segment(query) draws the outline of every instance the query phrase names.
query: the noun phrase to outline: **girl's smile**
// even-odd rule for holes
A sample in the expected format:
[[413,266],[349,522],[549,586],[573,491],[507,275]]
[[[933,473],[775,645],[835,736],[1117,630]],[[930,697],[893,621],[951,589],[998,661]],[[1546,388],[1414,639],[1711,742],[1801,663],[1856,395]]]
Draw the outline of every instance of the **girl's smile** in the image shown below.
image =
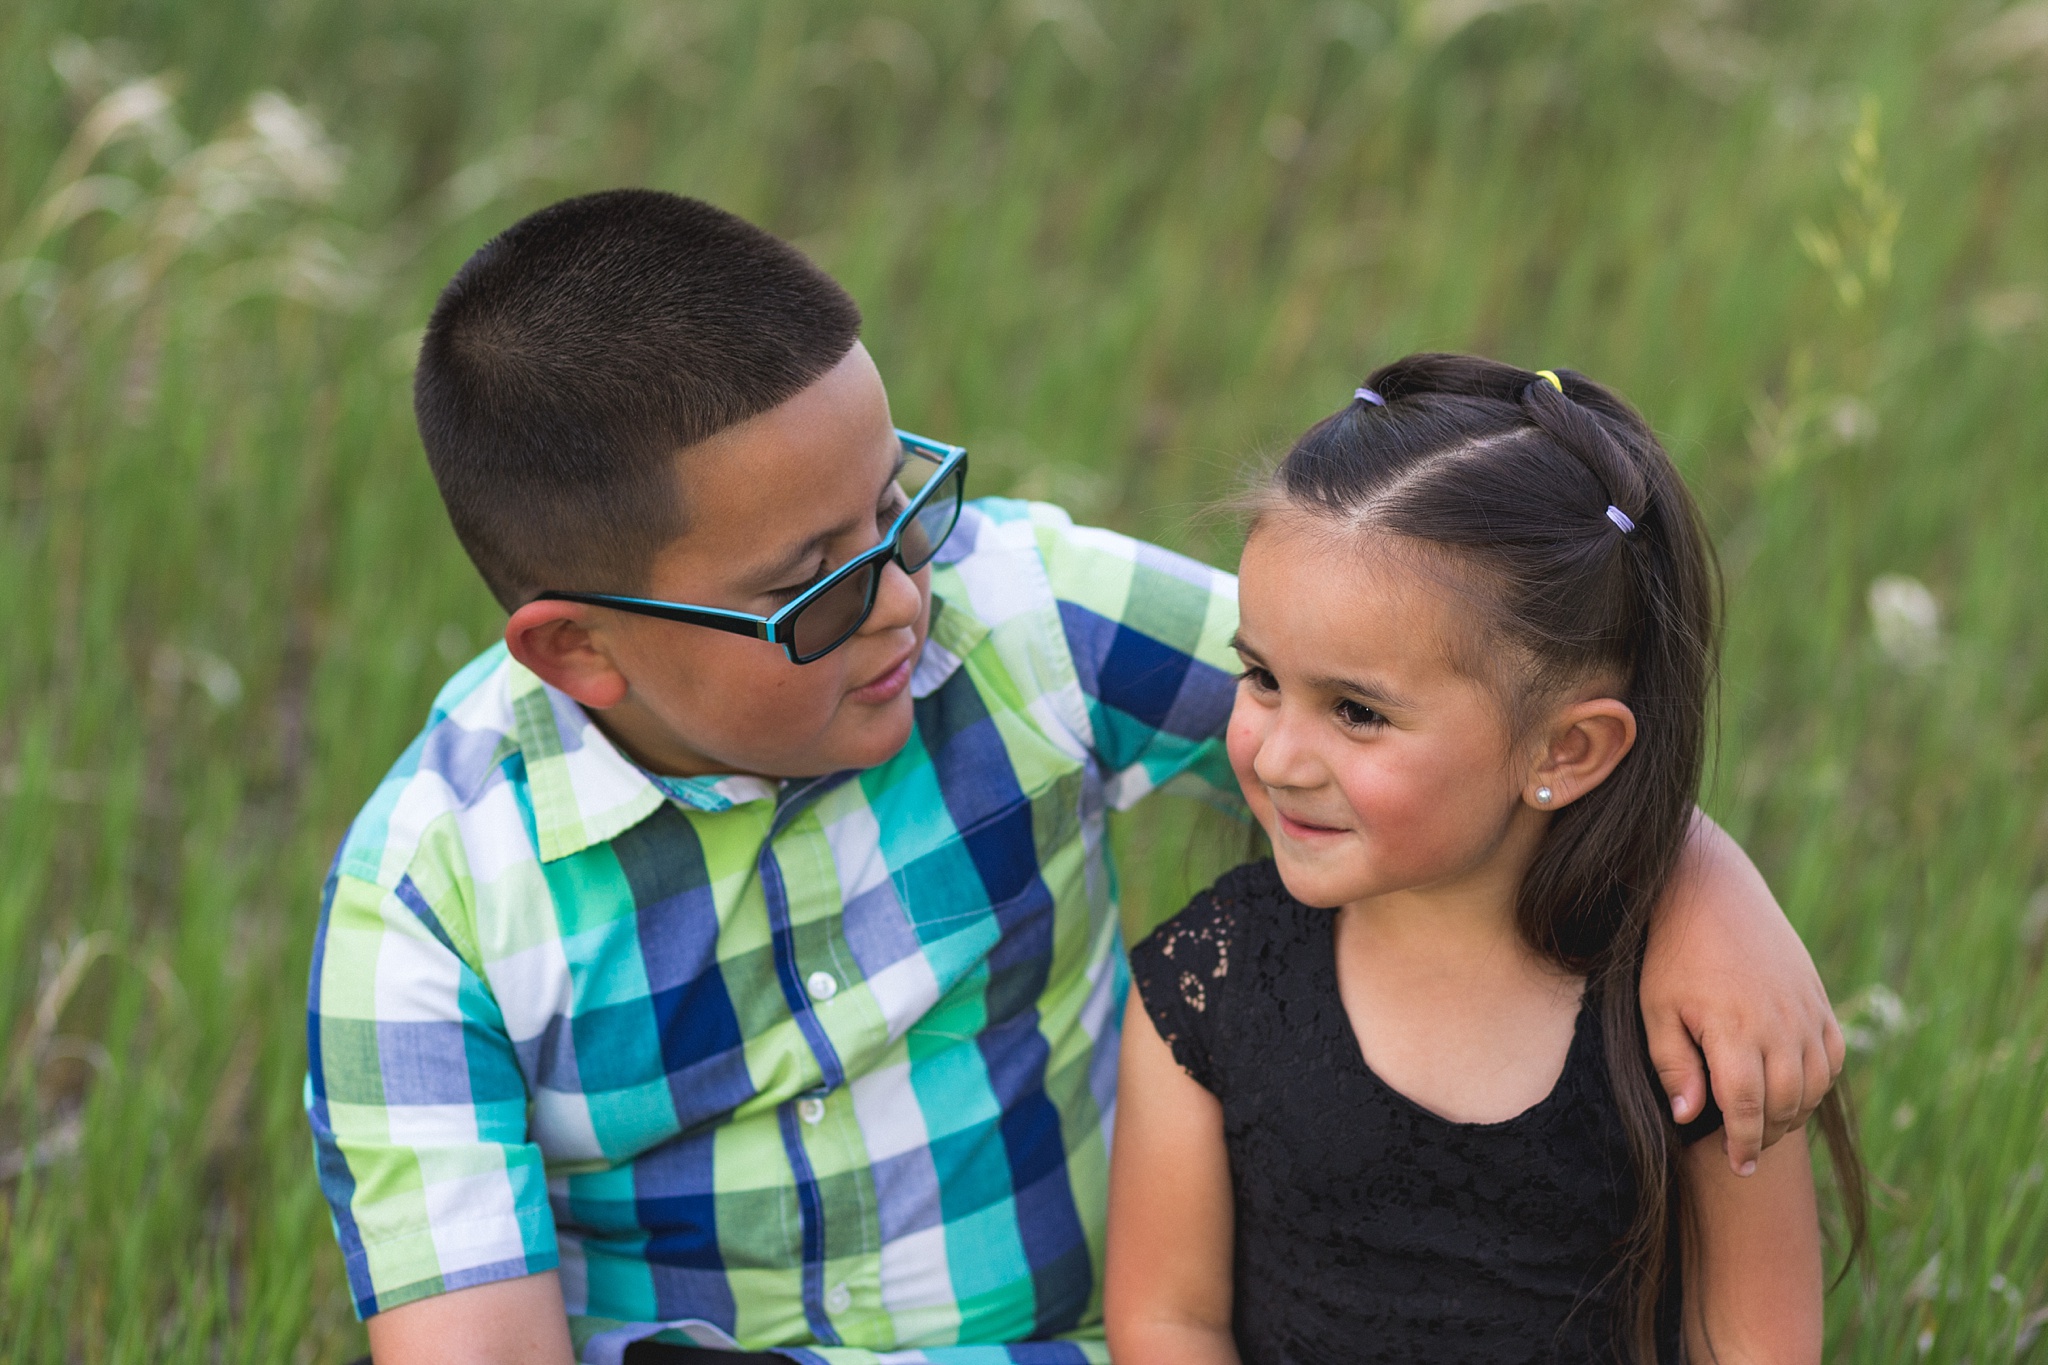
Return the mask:
[[1302,839],[1339,835],[1347,832],[1343,826],[1311,823],[1295,817],[1275,805],[1276,825],[1288,837]]
[[1486,684],[1459,671],[1453,661],[1451,595],[1397,547],[1361,552],[1296,514],[1263,518],[1245,551],[1241,574],[1242,623],[1237,643],[1245,668],[1228,734],[1231,761],[1291,890],[1306,903],[1333,906],[1392,893],[1517,875],[1545,820],[1517,800],[1523,777],[1501,705]]

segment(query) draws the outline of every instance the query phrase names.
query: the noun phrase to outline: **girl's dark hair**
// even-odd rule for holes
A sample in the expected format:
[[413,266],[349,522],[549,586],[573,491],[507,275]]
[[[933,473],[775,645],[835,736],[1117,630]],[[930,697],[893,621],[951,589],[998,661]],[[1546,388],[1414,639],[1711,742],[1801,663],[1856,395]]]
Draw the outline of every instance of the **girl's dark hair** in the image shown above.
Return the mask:
[[[1360,397],[1301,436],[1278,470],[1266,499],[1365,531],[1407,538],[1444,560],[1487,618],[1481,669],[1499,689],[1515,730],[1542,704],[1590,678],[1612,677],[1638,722],[1635,744],[1602,785],[1555,813],[1518,893],[1517,925],[1531,947],[1587,980],[1602,1015],[1611,1082],[1628,1135],[1640,1193],[1635,1221],[1619,1251],[1623,1344],[1633,1360],[1655,1361],[1659,1308],[1674,1273],[1674,1232],[1684,1222],[1675,1170],[1681,1143],[1649,1059],[1637,993],[1650,917],[1684,843],[1701,782],[1716,669],[1720,580],[1698,511],[1676,468],[1642,417],[1621,397],[1575,371],[1540,374],[1469,355],[1416,354],[1374,371]],[[1844,1100],[1832,1090],[1817,1114],[1834,1162],[1854,1258],[1866,1238],[1863,1180]]]

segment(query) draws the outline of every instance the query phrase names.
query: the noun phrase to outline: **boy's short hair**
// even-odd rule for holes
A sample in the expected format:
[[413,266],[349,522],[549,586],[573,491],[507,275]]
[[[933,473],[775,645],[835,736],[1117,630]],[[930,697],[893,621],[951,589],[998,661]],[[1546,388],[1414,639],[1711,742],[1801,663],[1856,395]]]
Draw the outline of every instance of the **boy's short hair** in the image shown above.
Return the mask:
[[414,409],[427,456],[458,537],[497,599],[510,611],[544,590],[639,592],[652,557],[685,528],[673,475],[675,453],[782,403],[837,364],[859,338],[860,311],[843,289],[793,247],[757,227],[703,202],[651,190],[617,190],[566,200],[524,218],[478,249],[443,290],[426,330],[415,376]]

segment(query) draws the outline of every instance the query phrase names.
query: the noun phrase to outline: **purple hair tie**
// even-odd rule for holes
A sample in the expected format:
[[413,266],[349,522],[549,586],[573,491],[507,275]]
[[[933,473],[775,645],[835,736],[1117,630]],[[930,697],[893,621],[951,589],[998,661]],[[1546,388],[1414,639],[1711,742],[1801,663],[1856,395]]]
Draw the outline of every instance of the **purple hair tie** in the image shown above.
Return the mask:
[[1624,512],[1617,506],[1610,504],[1606,509],[1606,517],[1626,536],[1634,532],[1637,524]]
[[1385,407],[1386,400],[1379,393],[1368,387],[1360,387],[1355,390],[1354,400],[1363,400],[1375,406]]

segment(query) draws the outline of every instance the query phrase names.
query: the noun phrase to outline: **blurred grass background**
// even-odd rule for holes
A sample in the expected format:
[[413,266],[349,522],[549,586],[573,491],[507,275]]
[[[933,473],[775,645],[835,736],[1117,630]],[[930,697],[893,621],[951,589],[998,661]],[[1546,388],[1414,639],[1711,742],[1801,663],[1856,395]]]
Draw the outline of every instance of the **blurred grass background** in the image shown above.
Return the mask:
[[[299,1108],[304,973],[325,860],[438,686],[501,622],[448,532],[411,429],[407,378],[416,336],[440,282],[489,234],[553,197],[620,183],[706,196],[797,240],[859,297],[901,424],[974,447],[979,491],[1019,491],[1229,563],[1230,530],[1197,514],[1388,357],[1429,345],[1586,370],[1632,395],[1664,433],[1711,511],[1732,587],[1723,749],[1709,806],[1754,851],[1842,1003],[1878,1205],[1874,1267],[1829,1300],[1830,1360],[2048,1361],[2048,993],[2041,987],[2048,895],[2048,5],[2038,0],[1551,0],[891,0],[499,0],[29,0],[0,8],[0,1247],[0,1361],[341,1361],[359,1350]],[[1165,806],[1122,828],[1134,920],[1157,918],[1216,863],[1186,810]]]

